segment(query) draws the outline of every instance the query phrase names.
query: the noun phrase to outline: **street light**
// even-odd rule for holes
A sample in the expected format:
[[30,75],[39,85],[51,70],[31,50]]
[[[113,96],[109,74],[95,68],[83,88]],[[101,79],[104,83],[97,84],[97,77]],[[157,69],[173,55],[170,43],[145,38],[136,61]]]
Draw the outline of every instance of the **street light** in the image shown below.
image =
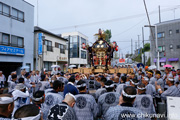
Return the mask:
[[[143,26],[146,27],[154,27],[155,29],[155,35],[156,33],[155,38],[156,45],[157,59],[157,68],[159,71],[159,66],[160,68],[159,63],[159,52],[157,38],[157,26],[156,25],[152,26],[148,25]],[[153,34],[153,33],[152,32],[152,34]]]

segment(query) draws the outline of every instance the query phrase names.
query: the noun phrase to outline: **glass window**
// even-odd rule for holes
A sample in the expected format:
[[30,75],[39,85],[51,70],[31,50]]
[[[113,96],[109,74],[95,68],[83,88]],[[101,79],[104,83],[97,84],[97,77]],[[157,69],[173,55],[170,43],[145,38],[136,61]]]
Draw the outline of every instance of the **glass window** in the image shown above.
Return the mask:
[[4,4],[3,5],[3,13],[5,13],[5,15],[10,15],[10,7]]
[[17,10],[13,8],[12,11],[12,16],[16,18],[17,20],[18,16],[18,11]]
[[11,45],[13,46],[17,46],[18,42],[18,38],[16,36],[12,36],[11,39]]
[[177,45],[177,49],[180,49],[180,45]]
[[10,39],[8,34],[2,34],[2,44],[7,45],[9,45],[9,41]]
[[13,36],[12,34],[11,39],[11,45],[15,47],[24,47],[23,44],[23,38],[21,37]]
[[179,33],[179,29],[175,31],[177,32],[175,33]]
[[78,58],[79,56],[79,36],[71,36],[70,39],[70,57],[73,58]]
[[164,53],[165,50],[165,46],[162,46],[162,50]]
[[60,53],[66,54],[65,53],[65,46],[61,44],[60,45]]
[[24,19],[24,13],[20,11],[18,13],[18,19],[21,21],[25,20]]
[[44,69],[45,67],[47,71],[51,71],[52,69],[51,70],[52,62],[44,62]]
[[171,49],[173,49],[173,45],[171,43],[169,47]]
[[162,46],[160,46],[158,48],[160,53],[161,51],[162,53]]
[[164,38],[165,37],[165,33],[163,32],[159,32],[161,33],[158,33],[157,37],[160,38]]
[[0,3],[0,13],[2,13],[2,3]]
[[172,30],[169,30],[169,35],[173,34],[172,33]]
[[86,59],[86,51],[82,51],[81,49],[81,57],[82,59]]
[[81,37],[81,46],[84,42],[86,45],[86,39],[85,39]]
[[18,47],[23,47],[23,38],[19,37],[18,38]]

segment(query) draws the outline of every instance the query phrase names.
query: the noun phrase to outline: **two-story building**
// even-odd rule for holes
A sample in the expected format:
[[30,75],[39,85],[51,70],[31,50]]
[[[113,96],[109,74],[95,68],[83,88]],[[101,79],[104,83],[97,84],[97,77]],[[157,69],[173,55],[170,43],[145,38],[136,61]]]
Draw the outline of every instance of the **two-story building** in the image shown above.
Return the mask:
[[[43,68],[47,70],[47,71],[51,71],[52,70],[51,66],[54,65],[59,65],[61,69],[61,71],[66,71],[66,69],[68,58],[68,53],[66,45],[67,45],[68,40],[63,38],[59,35],[55,34],[44,29],[39,27],[34,27],[34,67],[36,70],[40,70]],[[41,43],[39,43],[40,35],[42,38],[42,52],[41,50],[39,55],[39,47],[41,47]]]
[[17,71],[19,74],[21,66],[28,66],[30,71],[31,70],[33,69],[33,48],[34,40],[33,42],[34,20],[34,6],[23,0],[0,0],[0,70],[3,71],[7,78],[7,76],[13,71]]
[[70,40],[70,50],[69,48],[70,52],[69,50],[70,56],[69,54],[70,58],[70,64],[72,65],[76,65],[78,67],[85,67],[88,63],[87,58],[88,60],[87,54],[87,50],[86,50],[82,48],[83,42],[86,46],[88,43],[88,37],[83,34],[79,32],[72,32],[68,33],[62,33],[62,37],[66,39]]
[[[169,64],[175,67],[175,69],[176,69],[180,68],[180,60],[179,62],[180,56],[180,19],[178,19],[174,20],[167,21],[160,23],[156,24],[157,28],[157,38],[158,48],[160,56],[160,67],[163,67],[163,65],[168,64]],[[151,64],[156,64],[157,60],[157,54],[155,46],[155,40],[150,34],[150,38],[151,44],[150,43],[151,60]],[[155,37],[155,30],[153,27],[152,32],[153,30],[153,34]]]

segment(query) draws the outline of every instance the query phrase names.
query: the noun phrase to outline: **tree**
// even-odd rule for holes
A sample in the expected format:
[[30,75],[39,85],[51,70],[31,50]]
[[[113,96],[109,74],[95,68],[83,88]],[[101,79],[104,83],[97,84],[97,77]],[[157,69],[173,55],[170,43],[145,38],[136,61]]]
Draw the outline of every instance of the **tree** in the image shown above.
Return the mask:
[[112,36],[111,34],[111,30],[107,30],[103,33],[105,34],[105,39],[108,43],[112,42],[110,40]]
[[143,53],[150,50],[150,43],[146,43],[144,46],[143,50],[142,48]]

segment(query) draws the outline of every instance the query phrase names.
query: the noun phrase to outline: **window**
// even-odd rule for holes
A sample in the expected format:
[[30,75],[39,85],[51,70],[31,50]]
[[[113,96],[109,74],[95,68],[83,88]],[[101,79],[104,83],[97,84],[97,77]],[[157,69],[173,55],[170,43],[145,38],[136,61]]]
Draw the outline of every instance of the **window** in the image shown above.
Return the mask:
[[85,39],[81,37],[81,46],[84,42],[86,45],[86,39]]
[[70,39],[70,58],[79,58],[79,36],[71,36]]
[[86,51],[82,51],[81,49],[81,57],[82,59],[86,59]]
[[65,45],[60,44],[60,53],[66,54],[65,53]]
[[160,52],[164,52],[165,50],[165,46],[160,46],[158,47],[159,51]]
[[15,47],[24,47],[24,39],[22,37],[14,36],[12,34],[11,39],[11,45]]
[[2,14],[8,16],[10,16],[10,6],[3,4],[2,5]]
[[2,33],[2,39],[1,44],[6,45],[11,45],[9,44],[10,42],[10,38],[8,34],[6,34]]
[[173,45],[172,44],[168,47],[171,49],[173,49]]
[[51,71],[52,62],[44,62],[44,67],[47,71]]
[[179,29],[175,31],[177,32],[175,33],[179,33]]
[[12,18],[18,20],[22,22],[24,22],[24,12],[21,11],[14,8],[12,8]]
[[180,45],[177,45],[177,49],[180,49]]
[[157,37],[160,38],[164,38],[165,37],[165,33],[163,32],[159,32],[161,33],[158,33]]
[[55,46],[56,48],[60,48],[60,53],[66,54],[65,53],[66,46],[59,43],[55,42]]
[[172,35],[172,30],[169,30],[169,35]]
[[53,52],[52,43],[52,41],[46,40],[44,41],[44,45],[48,46],[47,47],[47,51],[49,51]]

